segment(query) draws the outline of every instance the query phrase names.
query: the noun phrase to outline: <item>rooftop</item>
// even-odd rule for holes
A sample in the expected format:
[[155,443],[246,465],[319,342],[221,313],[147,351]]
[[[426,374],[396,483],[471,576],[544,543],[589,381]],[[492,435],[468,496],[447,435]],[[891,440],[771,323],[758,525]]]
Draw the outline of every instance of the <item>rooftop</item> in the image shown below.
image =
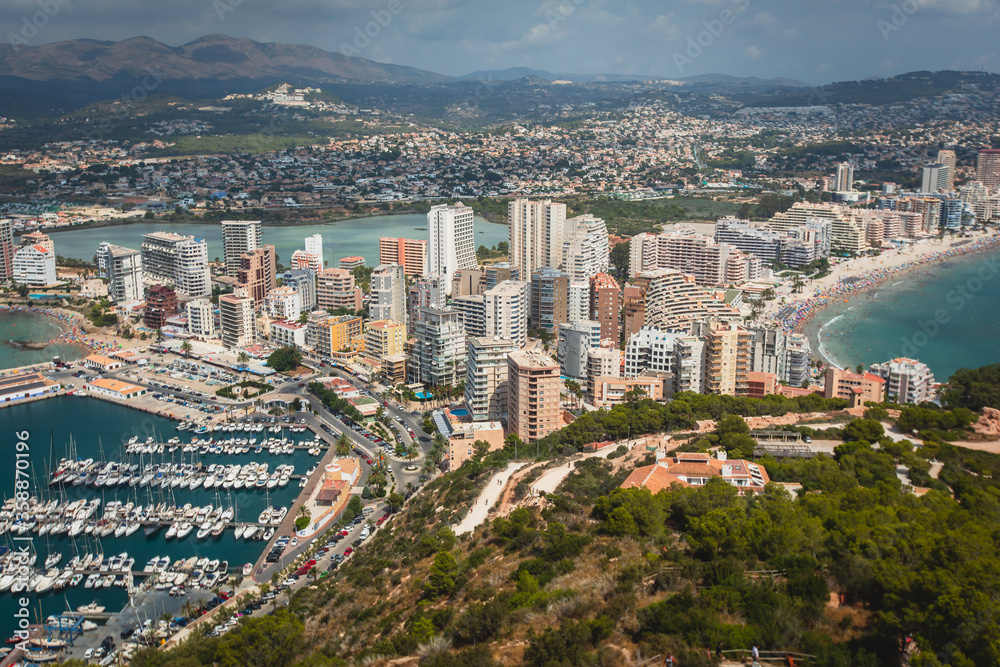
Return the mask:
[[107,378],[99,378],[88,383],[92,386],[124,394],[130,394],[144,391],[143,387],[126,383],[115,379]]
[[542,352],[521,350],[509,353],[509,357],[513,362],[522,367],[543,368],[559,368],[558,363],[554,361],[552,357]]

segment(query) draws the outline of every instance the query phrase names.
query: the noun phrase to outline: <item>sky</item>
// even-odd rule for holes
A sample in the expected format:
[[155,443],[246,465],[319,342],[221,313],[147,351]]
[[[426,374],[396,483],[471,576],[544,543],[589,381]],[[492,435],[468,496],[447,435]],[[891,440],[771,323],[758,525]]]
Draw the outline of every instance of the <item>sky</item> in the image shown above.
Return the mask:
[[1000,0],[646,0],[164,0],[4,0],[0,5],[0,41],[32,45],[78,38],[120,40],[144,34],[174,47],[215,32],[267,42],[311,44],[327,50],[457,76],[480,70],[526,67],[573,74],[616,73],[676,78],[709,73],[795,79],[815,84],[924,70],[950,69],[1000,71]]

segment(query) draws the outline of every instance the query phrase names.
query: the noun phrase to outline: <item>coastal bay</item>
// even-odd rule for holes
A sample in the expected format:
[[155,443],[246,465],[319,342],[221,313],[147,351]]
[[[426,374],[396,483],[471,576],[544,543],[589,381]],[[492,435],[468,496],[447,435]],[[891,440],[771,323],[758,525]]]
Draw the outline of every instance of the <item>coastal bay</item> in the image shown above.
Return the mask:
[[789,331],[801,331],[808,335],[815,355],[827,363],[846,368],[875,363],[902,356],[919,359],[931,368],[938,380],[944,380],[960,367],[976,367],[996,355],[996,341],[1000,336],[1000,322],[995,314],[1000,299],[1000,235],[979,233],[974,239],[930,239],[873,257],[851,259],[836,264],[830,275],[808,284],[800,296],[785,289],[781,299],[771,302],[765,320]]
[[[402,214],[351,219],[333,223],[287,226],[265,225],[262,230],[263,242],[274,245],[281,262],[287,265],[294,250],[304,248],[304,238],[319,233],[323,237],[324,259],[330,267],[336,267],[339,259],[346,256],[363,256],[368,266],[376,266],[379,262],[379,237],[428,238],[426,214]],[[140,222],[109,227],[73,229],[51,233],[57,255],[91,262],[98,246],[103,241],[136,249],[140,248],[143,234],[164,231],[204,238],[207,242],[209,259],[224,256],[220,223],[184,223]],[[491,247],[502,241],[507,241],[507,226],[488,222],[478,215],[475,219],[475,245]]]

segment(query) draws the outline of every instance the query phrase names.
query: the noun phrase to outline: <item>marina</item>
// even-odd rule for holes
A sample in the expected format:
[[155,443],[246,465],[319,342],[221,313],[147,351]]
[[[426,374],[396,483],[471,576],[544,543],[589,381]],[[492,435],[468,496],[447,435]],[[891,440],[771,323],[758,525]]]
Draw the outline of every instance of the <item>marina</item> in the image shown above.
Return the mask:
[[[163,601],[192,599],[192,595],[233,585],[250,573],[251,568],[286,517],[327,446],[312,431],[299,425],[221,424],[212,429],[175,422],[88,397],[58,397],[46,401],[15,406],[0,411],[0,424],[12,430],[25,424],[44,424],[44,428],[31,432],[30,497],[15,509],[13,474],[2,484],[6,501],[0,507],[0,613],[13,620],[18,592],[31,594],[32,623],[54,616],[81,614],[79,607],[103,607],[98,622],[125,608],[130,598],[139,606],[147,596]],[[30,541],[29,555],[23,556],[23,542]]]

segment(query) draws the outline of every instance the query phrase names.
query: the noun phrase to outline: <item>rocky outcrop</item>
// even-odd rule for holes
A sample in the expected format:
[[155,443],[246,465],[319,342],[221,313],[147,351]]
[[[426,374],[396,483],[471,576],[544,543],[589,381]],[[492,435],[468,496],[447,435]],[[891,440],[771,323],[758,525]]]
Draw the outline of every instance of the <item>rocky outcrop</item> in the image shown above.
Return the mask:
[[988,407],[983,407],[983,413],[978,421],[973,427],[976,432],[983,435],[991,435],[995,436],[1000,435],[1000,410]]

